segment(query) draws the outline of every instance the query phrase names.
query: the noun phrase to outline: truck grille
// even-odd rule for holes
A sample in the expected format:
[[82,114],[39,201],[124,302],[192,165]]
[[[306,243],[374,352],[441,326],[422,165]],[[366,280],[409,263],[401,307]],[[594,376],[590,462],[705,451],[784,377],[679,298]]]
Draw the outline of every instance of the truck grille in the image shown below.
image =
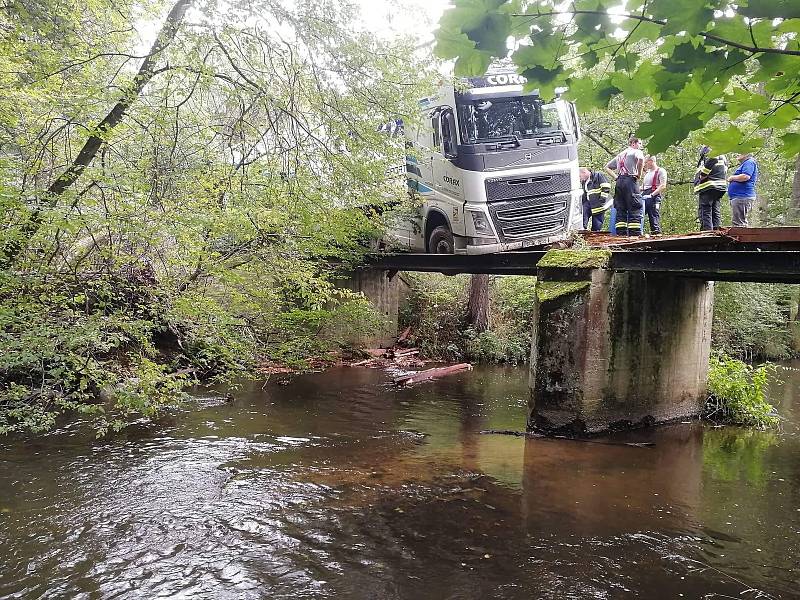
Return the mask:
[[550,236],[566,230],[568,224],[571,198],[571,181],[569,171],[523,177],[514,177],[490,179],[485,182],[489,212],[503,242],[510,242],[530,238]]
[[519,198],[523,198],[568,192],[571,190],[570,172],[558,172],[560,173],[543,174],[521,177],[490,178],[485,181],[487,199],[490,203],[495,200],[505,200]]

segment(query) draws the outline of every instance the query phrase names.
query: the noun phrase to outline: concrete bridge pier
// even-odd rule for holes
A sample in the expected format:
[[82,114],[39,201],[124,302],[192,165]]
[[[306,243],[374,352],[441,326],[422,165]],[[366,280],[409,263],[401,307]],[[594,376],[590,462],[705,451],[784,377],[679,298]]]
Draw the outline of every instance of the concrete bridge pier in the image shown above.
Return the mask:
[[368,331],[355,332],[351,335],[353,344],[367,348],[389,348],[393,346],[398,334],[398,320],[400,293],[400,279],[396,274],[386,270],[361,269],[352,273],[347,279],[343,280],[338,284],[343,288],[363,293],[376,312],[383,320],[382,326]]
[[540,262],[536,288],[538,303],[534,318],[530,370],[529,430],[577,435],[644,426],[698,414],[706,397],[707,376],[713,308],[713,283],[674,275],[637,272],[616,272],[602,268],[543,268]]

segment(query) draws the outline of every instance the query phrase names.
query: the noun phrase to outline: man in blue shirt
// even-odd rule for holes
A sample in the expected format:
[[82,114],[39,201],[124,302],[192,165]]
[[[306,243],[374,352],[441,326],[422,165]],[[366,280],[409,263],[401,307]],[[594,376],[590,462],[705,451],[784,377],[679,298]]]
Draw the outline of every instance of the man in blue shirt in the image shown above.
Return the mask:
[[729,183],[728,190],[732,211],[732,226],[737,227],[744,227],[748,226],[747,218],[756,198],[755,186],[758,178],[758,168],[756,162],[751,153],[737,155],[740,166],[736,169],[735,173],[726,179]]

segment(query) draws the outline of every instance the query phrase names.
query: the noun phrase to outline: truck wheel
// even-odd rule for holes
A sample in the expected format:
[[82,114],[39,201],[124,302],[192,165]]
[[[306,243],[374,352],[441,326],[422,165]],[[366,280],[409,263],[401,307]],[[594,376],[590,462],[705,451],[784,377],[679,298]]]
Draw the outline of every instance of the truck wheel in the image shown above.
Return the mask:
[[453,235],[447,227],[439,226],[434,229],[431,233],[428,243],[429,252],[439,254],[454,254],[454,240]]

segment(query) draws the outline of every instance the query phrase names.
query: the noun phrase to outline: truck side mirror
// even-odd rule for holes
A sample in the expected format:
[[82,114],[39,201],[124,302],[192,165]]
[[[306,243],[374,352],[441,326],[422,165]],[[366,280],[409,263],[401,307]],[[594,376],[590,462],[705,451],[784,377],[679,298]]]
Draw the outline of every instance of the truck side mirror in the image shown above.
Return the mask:
[[442,147],[443,155],[448,159],[452,159],[457,158],[458,154],[457,150],[456,129],[454,114],[452,110],[447,110],[442,113],[441,118]]
[[570,102],[568,103],[570,110],[570,112],[573,123],[575,142],[579,142],[582,136],[581,135],[579,120],[577,110],[574,102]]

